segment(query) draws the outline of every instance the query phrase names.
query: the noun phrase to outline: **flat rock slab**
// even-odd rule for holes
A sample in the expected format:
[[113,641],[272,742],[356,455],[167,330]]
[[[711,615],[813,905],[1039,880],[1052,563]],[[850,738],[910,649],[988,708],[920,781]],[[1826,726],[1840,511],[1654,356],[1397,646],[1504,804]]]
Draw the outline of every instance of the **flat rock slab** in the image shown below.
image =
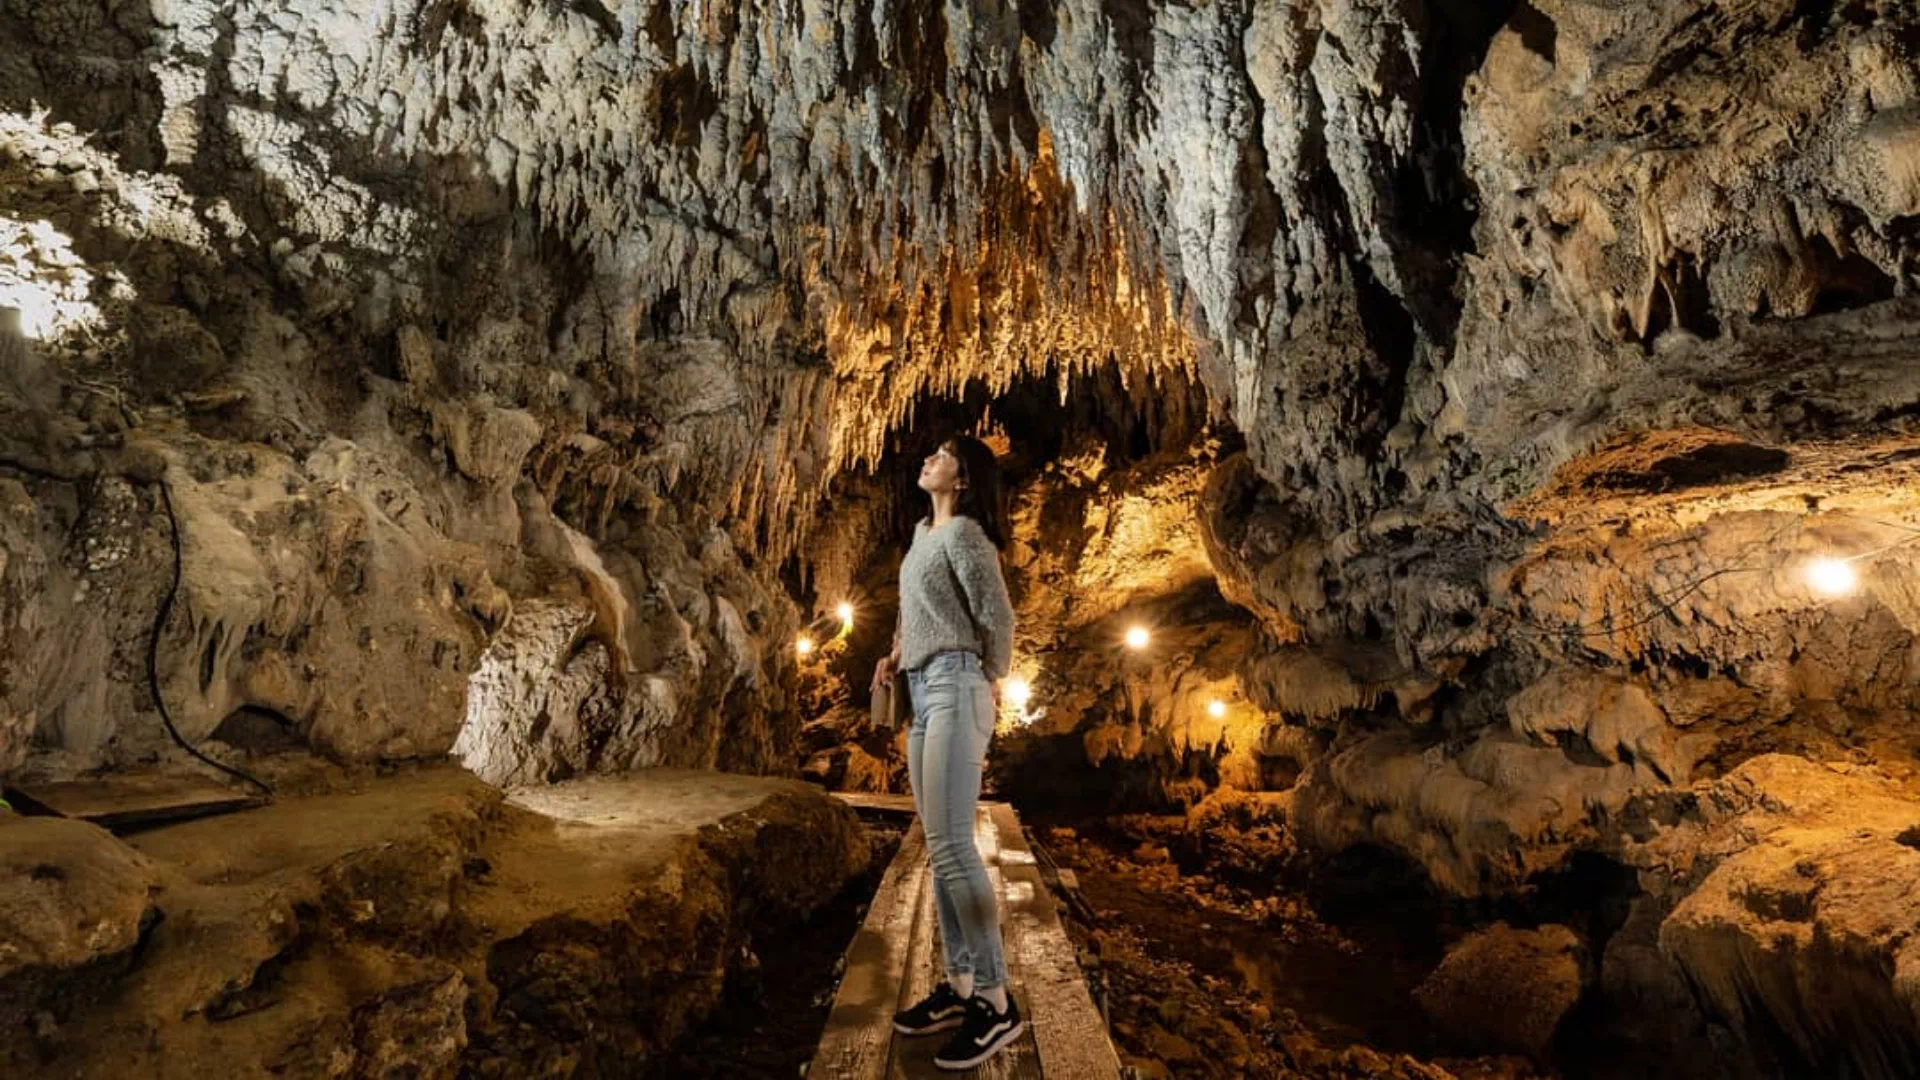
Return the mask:
[[506,796],[462,771],[445,768],[367,781],[349,791],[284,799],[242,815],[192,821],[149,830],[125,839],[127,844],[190,882],[229,885],[316,873],[346,857],[369,848],[429,844],[474,846],[482,825],[499,817]]
[[682,832],[752,808],[776,793],[813,792],[807,785],[761,777],[691,770],[657,769],[621,777],[596,777],[549,785],[509,789],[508,802],[565,823]]
[[265,798],[201,776],[161,773],[113,776],[109,778],[23,784],[16,790],[25,800],[62,816],[87,821],[112,829],[123,829],[210,815],[264,805]]
[[797,782],[677,770],[650,771],[508,794],[453,768],[437,768],[366,782],[353,791],[287,799],[247,813],[159,827],[123,840],[70,820],[145,869],[158,917],[139,948],[124,943],[125,973],[80,1001],[49,991],[33,1034],[0,1045],[0,1062],[46,1076],[201,1078],[210,1070],[236,1075],[629,1076],[717,1002],[730,964],[751,949],[754,933],[811,910],[866,866],[866,838],[852,810]]

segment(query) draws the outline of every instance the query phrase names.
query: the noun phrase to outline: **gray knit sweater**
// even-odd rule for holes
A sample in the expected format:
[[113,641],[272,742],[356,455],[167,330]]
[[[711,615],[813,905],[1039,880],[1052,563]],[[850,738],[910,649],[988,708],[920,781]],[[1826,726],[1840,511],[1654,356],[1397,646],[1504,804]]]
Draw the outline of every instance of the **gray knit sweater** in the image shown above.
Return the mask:
[[986,676],[994,681],[1007,675],[1011,660],[1013,614],[996,549],[977,520],[961,514],[934,530],[925,518],[916,526],[914,540],[900,568],[900,619],[898,633],[902,670],[916,670],[939,652],[952,650],[972,652],[979,656]]

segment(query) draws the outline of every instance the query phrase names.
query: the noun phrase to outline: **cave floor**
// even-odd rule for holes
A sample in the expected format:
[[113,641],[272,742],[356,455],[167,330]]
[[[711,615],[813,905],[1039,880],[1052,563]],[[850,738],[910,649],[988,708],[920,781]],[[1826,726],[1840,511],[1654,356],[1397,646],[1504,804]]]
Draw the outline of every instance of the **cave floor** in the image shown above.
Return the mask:
[[1317,915],[1308,899],[1283,887],[1260,895],[1198,872],[1183,872],[1160,844],[1122,841],[1122,832],[1092,821],[1081,828],[1038,828],[1048,854],[1072,875],[1080,916],[1066,921],[1126,1064],[1139,1077],[1233,1078],[1255,1076],[1305,1080],[1544,1080],[1561,1074],[1518,1056],[1450,1056],[1420,1013],[1411,993],[1440,951],[1404,927],[1352,918],[1337,926]]
[[[553,1069],[585,1075],[624,1075],[671,1042],[712,1005],[758,926],[796,918],[831,897],[867,864],[867,839],[852,811],[800,783],[705,772],[657,770],[505,793],[452,766],[358,781],[350,791],[288,798],[249,812],[158,827],[122,839],[62,818],[15,818],[0,829],[0,862],[11,848],[32,852],[33,869],[14,887],[58,892],[97,886],[135,894],[125,917],[140,920],[136,946],[86,965],[94,973],[35,1019],[32,1047],[0,1046],[0,1061],[37,1064],[46,1076],[202,1076],[210,1067],[291,1075],[531,1075]],[[113,907],[80,897],[55,895],[13,904],[74,917]],[[146,881],[107,880],[86,870],[107,851],[140,867]],[[58,852],[35,837],[63,829]]]

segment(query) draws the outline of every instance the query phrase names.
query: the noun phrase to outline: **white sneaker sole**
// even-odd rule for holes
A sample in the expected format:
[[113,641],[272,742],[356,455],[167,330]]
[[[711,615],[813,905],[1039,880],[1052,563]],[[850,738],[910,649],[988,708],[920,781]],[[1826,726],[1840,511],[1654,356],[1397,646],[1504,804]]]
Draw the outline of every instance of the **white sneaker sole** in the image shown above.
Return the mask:
[[894,1031],[900,1034],[910,1036],[917,1036],[933,1034],[948,1031],[959,1027],[964,1021],[964,1017],[955,1017],[924,1028],[914,1029],[895,1021],[893,1025]]
[[975,1056],[964,1060],[951,1060],[934,1057],[934,1063],[938,1068],[948,1071],[960,1071],[973,1068],[991,1058],[1023,1034],[1025,1025],[1024,1020],[1016,1024],[1001,1036],[991,1045]]

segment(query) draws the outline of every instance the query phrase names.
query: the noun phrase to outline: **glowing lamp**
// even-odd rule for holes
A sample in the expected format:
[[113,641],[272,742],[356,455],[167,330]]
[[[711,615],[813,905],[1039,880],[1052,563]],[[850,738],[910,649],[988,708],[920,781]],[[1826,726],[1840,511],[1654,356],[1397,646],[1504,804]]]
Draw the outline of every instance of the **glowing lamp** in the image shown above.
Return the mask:
[[1031,686],[1026,680],[1018,677],[1014,677],[1007,680],[1003,687],[1003,692],[1006,699],[1014,708],[1024,710],[1031,698]]
[[815,644],[811,638],[806,636],[801,636],[796,641],[796,652],[803,657],[810,655],[815,648]]
[[1141,625],[1135,625],[1127,630],[1125,636],[1125,644],[1130,648],[1136,650],[1143,649],[1149,644],[1150,634],[1147,628]]
[[1826,596],[1837,597],[1851,594],[1858,586],[1858,575],[1851,563],[1845,560],[1829,557],[1820,557],[1808,562],[1806,569],[1807,584],[1816,592]]
[[1223,701],[1216,699],[1209,702],[1207,709],[1209,715],[1215,718],[1219,718],[1224,717],[1227,711],[1227,706]]

